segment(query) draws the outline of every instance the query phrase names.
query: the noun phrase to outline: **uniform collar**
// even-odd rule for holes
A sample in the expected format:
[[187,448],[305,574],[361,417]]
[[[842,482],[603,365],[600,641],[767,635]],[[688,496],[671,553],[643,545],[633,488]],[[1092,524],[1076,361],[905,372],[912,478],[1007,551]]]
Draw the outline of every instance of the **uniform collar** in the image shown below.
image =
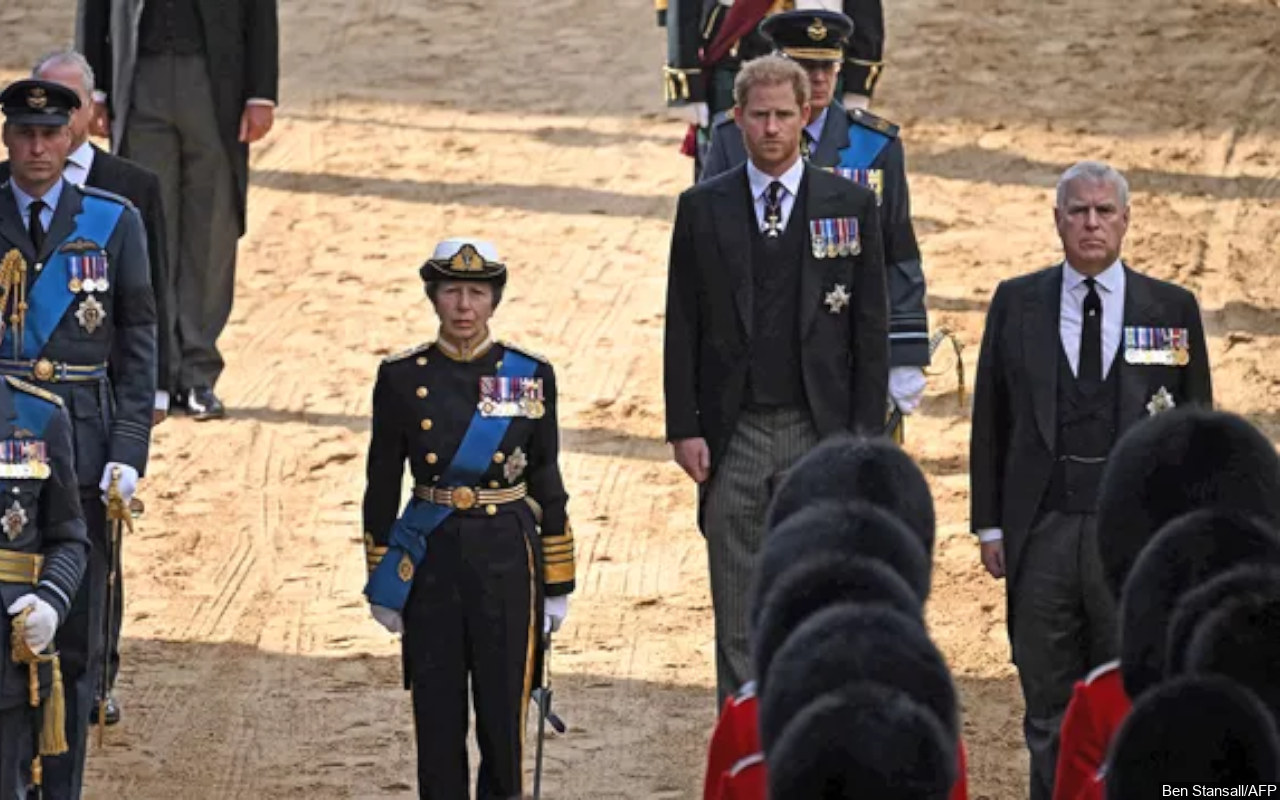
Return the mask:
[[484,336],[476,345],[465,350],[447,341],[442,335],[437,337],[437,345],[444,355],[454,361],[463,362],[475,361],[487,353],[495,342],[487,330]]
[[831,106],[824,108],[818,117],[807,125],[804,130],[808,132],[812,142],[815,146],[820,140]]
[[[24,221],[27,219],[29,206],[36,198],[28,194],[19,187],[16,181],[10,179],[9,183],[17,204],[20,213]],[[42,200],[50,210],[56,210],[63,188],[64,180],[59,180],[38,200]]]

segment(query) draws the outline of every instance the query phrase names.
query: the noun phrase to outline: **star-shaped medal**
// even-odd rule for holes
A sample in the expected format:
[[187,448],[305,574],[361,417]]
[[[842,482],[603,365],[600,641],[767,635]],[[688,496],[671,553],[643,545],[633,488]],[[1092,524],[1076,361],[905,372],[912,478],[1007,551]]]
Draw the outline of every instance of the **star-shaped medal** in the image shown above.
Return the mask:
[[87,333],[92,334],[103,324],[106,314],[105,307],[94,297],[90,296],[81,303],[75,313],[76,318],[80,325]]
[[846,287],[842,284],[836,284],[834,288],[829,292],[825,296],[824,302],[832,314],[839,314],[849,303],[851,296]]
[[1172,396],[1163,385],[1152,397],[1146,406],[1149,414],[1153,416],[1160,413],[1174,409],[1176,404]]
[[3,516],[2,523],[4,532],[11,541],[17,538],[21,533],[28,521],[28,517],[25,511],[16,499]]
[[527,465],[527,456],[518,446],[507,459],[503,469],[504,471],[504,476],[508,482],[514,483],[523,472]]

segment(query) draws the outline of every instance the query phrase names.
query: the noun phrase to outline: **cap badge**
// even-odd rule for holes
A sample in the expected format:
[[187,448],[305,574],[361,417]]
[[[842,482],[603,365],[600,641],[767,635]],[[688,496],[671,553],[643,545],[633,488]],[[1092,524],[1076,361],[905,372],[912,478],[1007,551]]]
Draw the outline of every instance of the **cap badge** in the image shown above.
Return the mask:
[[29,107],[34,109],[41,110],[47,106],[48,99],[44,88],[38,86],[32,88],[28,94],[27,102]]
[[817,42],[824,41],[827,36],[827,28],[819,18],[815,18],[813,22],[807,29],[807,33],[810,39]]
[[472,245],[464,244],[451,260],[450,265],[454,271],[463,272],[478,272],[483,270],[484,263],[483,259]]

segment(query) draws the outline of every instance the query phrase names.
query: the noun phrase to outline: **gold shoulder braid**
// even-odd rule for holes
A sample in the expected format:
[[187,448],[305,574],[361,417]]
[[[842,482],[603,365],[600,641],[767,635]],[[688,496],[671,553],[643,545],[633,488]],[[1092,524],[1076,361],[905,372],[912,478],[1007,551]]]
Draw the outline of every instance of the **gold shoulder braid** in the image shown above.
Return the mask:
[[54,393],[18,378],[11,376],[5,376],[6,381],[12,388],[38,397],[61,407],[64,403],[63,399]]
[[25,639],[26,620],[32,611],[32,607],[27,607],[12,619],[11,642],[11,658],[15,663],[28,665],[29,675],[29,704],[33,709],[41,706],[39,691],[39,665],[46,662],[52,664],[52,684],[49,696],[44,703],[42,725],[39,738],[39,752],[34,756],[31,766],[32,781],[38,788],[42,783],[42,767],[41,756],[56,756],[68,752],[68,745],[65,738],[65,697],[59,657],[56,653],[44,655],[33,652]]
[[427,350],[435,343],[433,340],[387,356],[383,359],[383,363],[390,363],[402,360],[418,354]]
[[20,358],[25,324],[25,316],[28,306],[26,299],[26,277],[27,265],[20,252],[15,248],[7,252],[0,263],[0,314],[8,314],[0,323],[0,332],[3,332],[5,323],[13,327],[14,359]]

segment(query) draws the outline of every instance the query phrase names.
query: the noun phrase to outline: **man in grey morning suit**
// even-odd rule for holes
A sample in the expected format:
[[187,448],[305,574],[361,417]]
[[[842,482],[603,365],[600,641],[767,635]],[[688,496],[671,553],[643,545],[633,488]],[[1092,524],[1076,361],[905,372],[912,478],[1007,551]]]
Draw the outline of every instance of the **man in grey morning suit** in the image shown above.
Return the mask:
[[767,56],[744,65],[734,91],[751,160],[682,194],[678,202],[669,266],[664,361],[667,436],[677,462],[699,486],[699,524],[707,539],[716,624],[718,691],[721,703],[749,678],[748,590],[763,529],[770,484],[825,434],[852,430],[875,435],[883,428],[889,364],[887,291],[875,194],[871,190],[805,163],[800,157],[800,132],[808,112],[809,80],[803,69],[783,57]]
[[1026,703],[1025,734],[1031,757],[1031,798],[1046,800],[1052,795],[1060,724],[1075,682],[1115,655],[1115,608],[1103,575],[1097,549],[1107,547],[1107,532],[1094,530],[1098,488],[1111,449],[1126,431],[1150,415],[1189,404],[1212,405],[1208,356],[1197,302],[1185,289],[1141,275],[1119,260],[1129,220],[1128,187],[1122,175],[1102,163],[1082,162],[1065,171],[1058,185],[1055,218],[1065,257],[1058,265],[1000,283],[993,297],[986,322],[975,391],[971,448],[971,525],[980,540],[982,562],[993,578],[1006,578],[1010,640]]

